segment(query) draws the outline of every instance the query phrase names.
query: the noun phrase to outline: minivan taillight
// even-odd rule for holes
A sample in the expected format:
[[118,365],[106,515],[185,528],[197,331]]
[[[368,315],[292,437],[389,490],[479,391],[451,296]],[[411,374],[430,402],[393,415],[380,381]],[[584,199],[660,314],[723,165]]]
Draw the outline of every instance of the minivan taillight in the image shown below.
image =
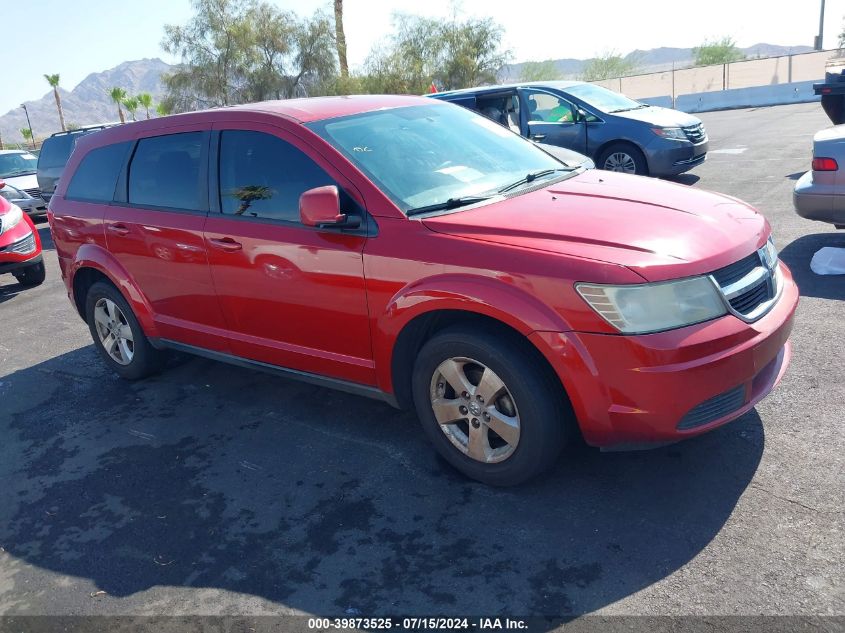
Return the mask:
[[838,164],[835,159],[826,157],[818,157],[812,159],[812,171],[838,171]]

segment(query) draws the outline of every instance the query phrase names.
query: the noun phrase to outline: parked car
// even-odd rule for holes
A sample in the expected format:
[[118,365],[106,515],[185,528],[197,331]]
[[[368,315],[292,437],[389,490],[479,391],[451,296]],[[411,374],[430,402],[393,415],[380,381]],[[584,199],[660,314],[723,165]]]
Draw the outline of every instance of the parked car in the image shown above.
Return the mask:
[[41,196],[36,176],[38,157],[31,152],[23,150],[0,150],[0,177],[7,185],[25,192],[33,198],[40,198]]
[[788,268],[779,262],[768,221],[753,208],[733,198],[660,181],[567,166],[533,144],[469,110],[422,97],[359,96],[279,101],[171,116],[119,126],[80,139],[50,205],[50,224],[68,297],[86,322],[103,360],[123,378],[138,379],[160,369],[163,351],[175,349],[377,398],[400,407],[414,406],[431,441],[445,459],[469,476],[491,484],[516,484],[548,468],[575,432],[595,446],[637,447],[675,441],[711,430],[747,412],[778,383],[790,359],[789,336],[799,295]]
[[29,217],[19,207],[0,196],[0,274],[12,274],[20,284],[27,286],[33,286],[41,284],[45,278],[45,269],[42,257],[42,251],[40,239],[38,233]]
[[837,125],[815,133],[813,141],[813,154],[810,171],[806,172],[796,183],[793,192],[794,207],[799,215],[805,218],[834,224],[837,229],[845,229],[845,180],[839,165],[845,166],[845,125]]
[[116,125],[116,123],[107,123],[81,127],[73,130],[55,133],[43,141],[37,164],[37,181],[43,198],[49,202],[57,183],[63,172],[66,164],[78,139],[88,134]]
[[24,191],[7,184],[0,179],[0,196],[21,208],[22,211],[31,217],[42,216],[46,215],[47,209],[47,204],[41,197],[33,197]]
[[558,145],[591,157],[600,169],[641,175],[666,176],[681,174],[704,162],[708,148],[708,138],[702,122],[696,117],[675,110],[647,105],[595,84],[571,81],[552,81],[492,86],[435,93],[426,96],[458,104],[494,119],[525,137],[547,144]]

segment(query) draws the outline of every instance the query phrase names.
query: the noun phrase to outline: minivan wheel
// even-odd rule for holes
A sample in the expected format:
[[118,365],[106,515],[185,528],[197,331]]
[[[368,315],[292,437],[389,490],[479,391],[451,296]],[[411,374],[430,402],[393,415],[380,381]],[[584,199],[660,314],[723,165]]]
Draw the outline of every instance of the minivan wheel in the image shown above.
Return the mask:
[[493,485],[515,485],[528,480],[551,466],[559,454],[571,423],[566,414],[565,400],[559,384],[526,347],[527,343],[503,333],[484,328],[459,326],[442,331],[425,343],[417,358],[412,377],[414,402],[425,432],[438,451],[450,464],[469,477]]
[[32,265],[12,274],[21,285],[28,286],[36,286],[41,284],[44,282],[46,275],[45,267],[43,261],[42,261]]
[[137,319],[121,293],[109,283],[99,282],[90,287],[86,300],[86,320],[96,347],[109,366],[124,379],[135,380],[145,377],[159,370],[163,360],[163,353],[153,348],[143,332]]
[[631,174],[644,175],[648,174],[647,162],[641,151],[632,145],[625,143],[616,143],[608,147],[602,152],[597,161],[597,166],[604,170]]

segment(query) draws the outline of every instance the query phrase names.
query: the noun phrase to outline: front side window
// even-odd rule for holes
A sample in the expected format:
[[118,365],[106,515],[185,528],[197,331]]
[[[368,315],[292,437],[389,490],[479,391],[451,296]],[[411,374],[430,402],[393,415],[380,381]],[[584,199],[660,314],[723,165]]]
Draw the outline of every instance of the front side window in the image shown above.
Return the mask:
[[561,176],[558,170],[566,167],[530,142],[486,118],[461,107],[433,101],[432,105],[411,106],[381,110],[310,123],[310,128],[334,146],[367,175],[405,212],[463,197],[494,194],[531,174],[543,172],[543,177]]
[[525,95],[528,107],[529,115],[529,121],[550,122],[568,122],[570,123],[575,121],[575,113],[572,104],[557,96],[546,92],[534,90],[525,90]]
[[219,178],[221,209],[223,213],[238,216],[263,218],[293,222],[299,222],[299,199],[302,193],[316,187],[338,184],[310,158],[297,148],[273,135],[254,131],[228,130],[221,132],[219,168]]
[[202,211],[204,206],[200,178],[200,170],[205,136],[204,132],[188,132],[140,139],[131,162],[129,172],[128,200],[131,205],[161,207]]
[[66,198],[98,202],[111,202],[114,196],[117,180],[131,143],[126,142],[109,145],[94,149],[86,154],[75,171],[68,186],[66,193]]
[[35,174],[38,160],[36,156],[27,152],[14,152],[12,153],[0,153],[0,178],[10,178],[25,175]]

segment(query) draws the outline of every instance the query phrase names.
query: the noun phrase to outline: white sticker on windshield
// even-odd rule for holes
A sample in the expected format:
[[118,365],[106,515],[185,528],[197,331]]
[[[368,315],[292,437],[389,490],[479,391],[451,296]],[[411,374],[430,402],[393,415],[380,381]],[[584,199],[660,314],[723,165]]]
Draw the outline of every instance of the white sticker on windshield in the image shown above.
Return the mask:
[[449,175],[462,182],[471,182],[483,177],[485,175],[478,170],[462,165],[456,165],[443,168],[435,171],[438,173]]
[[38,158],[34,155],[29,153],[25,153],[21,155],[21,157],[27,159],[31,159],[35,160]]

